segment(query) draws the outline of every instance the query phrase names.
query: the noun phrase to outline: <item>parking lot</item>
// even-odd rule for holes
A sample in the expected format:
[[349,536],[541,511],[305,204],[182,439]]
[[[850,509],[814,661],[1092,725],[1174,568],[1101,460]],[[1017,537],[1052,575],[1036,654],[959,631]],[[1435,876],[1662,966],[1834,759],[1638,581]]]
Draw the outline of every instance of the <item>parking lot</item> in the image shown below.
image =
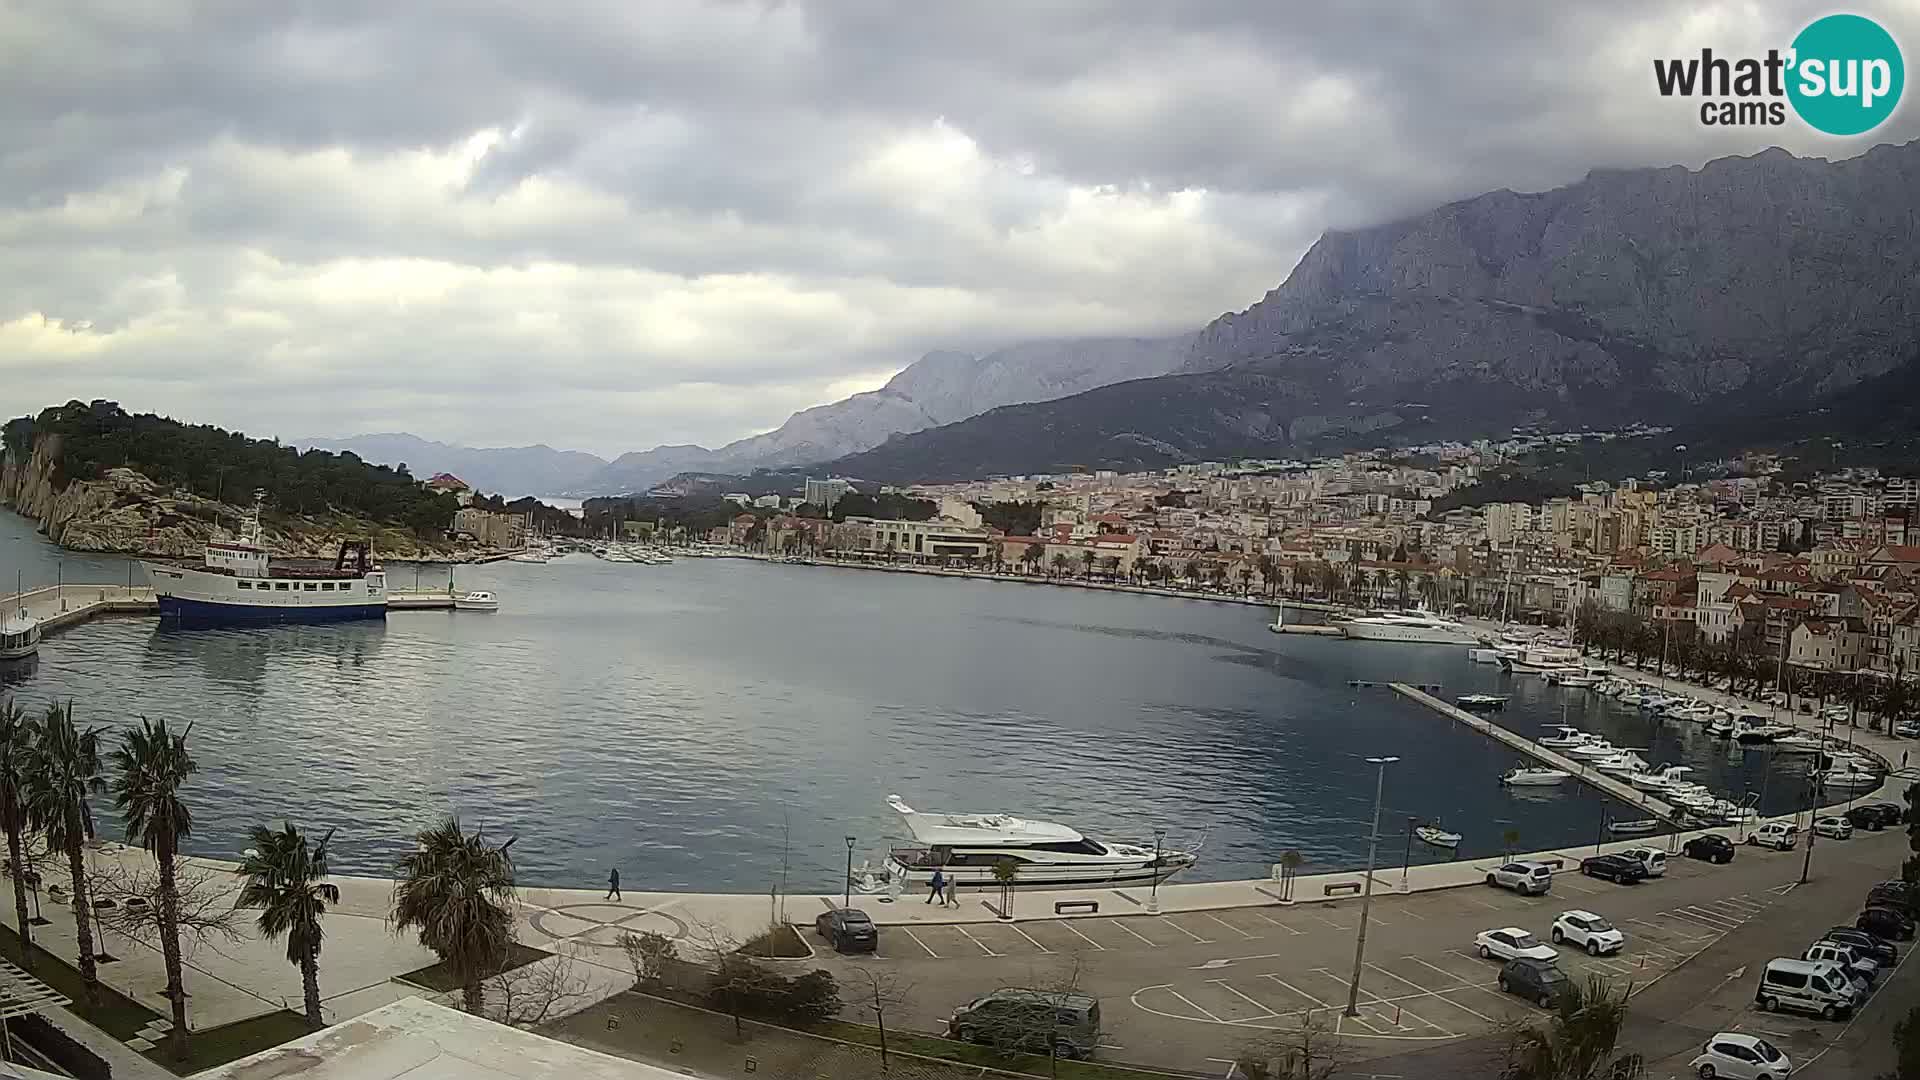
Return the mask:
[[1571,945],[1558,948],[1560,967],[1577,980],[1596,973],[1622,985],[1646,986],[1790,895],[1802,854],[1742,847],[1734,863],[1719,867],[1674,857],[1664,878],[1627,886],[1561,872],[1546,897],[1528,897],[1493,888],[1471,887],[1405,896],[1378,893],[1373,900],[1357,1017],[1345,1017],[1360,899],[1160,915],[1129,914],[932,926],[885,926],[875,956],[821,957],[828,966],[876,964],[897,970],[916,987],[900,1023],[922,1030],[940,1031],[949,1012],[973,997],[1002,985],[1074,985],[1103,999],[1108,1057],[1206,1072],[1251,1037],[1296,1027],[1310,1016],[1348,1039],[1360,1056],[1381,1056],[1486,1032],[1513,1019],[1539,1015],[1534,1006],[1497,989],[1499,962],[1475,955],[1474,936],[1484,930],[1514,925],[1547,942],[1552,921],[1562,912],[1581,908],[1605,916],[1628,936],[1619,954],[1594,957]]

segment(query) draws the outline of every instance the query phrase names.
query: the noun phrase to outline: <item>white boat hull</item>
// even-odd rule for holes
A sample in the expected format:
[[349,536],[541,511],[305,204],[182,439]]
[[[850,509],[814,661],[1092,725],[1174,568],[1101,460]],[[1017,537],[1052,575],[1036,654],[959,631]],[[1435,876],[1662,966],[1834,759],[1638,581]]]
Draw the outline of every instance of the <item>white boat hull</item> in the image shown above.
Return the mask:
[[1420,644],[1478,645],[1480,639],[1468,631],[1441,627],[1401,625],[1386,623],[1370,623],[1348,622],[1337,624],[1347,638],[1358,640]]
[[166,564],[144,563],[153,583],[162,619],[190,623],[218,624],[276,622],[319,622],[385,618],[387,610],[384,574],[374,572],[354,577],[344,570],[337,577],[309,579],[249,578]]

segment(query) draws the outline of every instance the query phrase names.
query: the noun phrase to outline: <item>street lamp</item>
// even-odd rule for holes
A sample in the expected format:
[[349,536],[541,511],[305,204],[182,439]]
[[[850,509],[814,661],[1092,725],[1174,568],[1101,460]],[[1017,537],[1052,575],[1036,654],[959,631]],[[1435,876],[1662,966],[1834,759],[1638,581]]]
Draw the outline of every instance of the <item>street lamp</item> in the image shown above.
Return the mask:
[[847,852],[846,859],[846,869],[843,894],[843,907],[850,907],[851,871],[851,860],[856,841],[856,837],[849,835],[844,837]]
[[1163,827],[1156,827],[1154,831],[1155,848],[1154,846],[1153,875],[1150,886],[1150,896],[1147,908],[1149,914],[1158,914],[1157,897],[1157,886],[1161,876],[1160,871],[1162,846],[1166,831]]
[[1402,890],[1407,892],[1410,866],[1411,851],[1415,829],[1419,819],[1415,816],[1409,815],[1407,821],[1406,847],[1403,856],[1403,871]]
[[1369,838],[1369,850],[1363,889],[1363,905],[1359,923],[1355,956],[1346,1015],[1355,1017],[1359,1015],[1357,1007],[1361,973],[1363,962],[1378,841],[1379,821],[1383,796],[1385,767],[1401,759],[1396,756],[1366,758],[1366,763],[1377,765],[1376,794]]

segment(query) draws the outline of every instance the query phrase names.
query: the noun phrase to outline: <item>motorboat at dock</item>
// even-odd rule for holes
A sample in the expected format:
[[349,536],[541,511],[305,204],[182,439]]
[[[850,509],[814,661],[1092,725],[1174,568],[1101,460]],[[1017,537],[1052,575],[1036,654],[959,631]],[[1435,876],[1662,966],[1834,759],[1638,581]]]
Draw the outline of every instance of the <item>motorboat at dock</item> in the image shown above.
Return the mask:
[[1503,710],[1509,698],[1502,695],[1480,694],[1466,694],[1458,696],[1455,700],[1456,705],[1466,710],[1475,712],[1498,711]]
[[870,881],[874,890],[896,881],[908,889],[925,888],[936,871],[963,888],[999,888],[994,867],[1008,859],[1018,866],[1014,888],[1071,888],[1093,886],[1144,885],[1164,881],[1198,861],[1194,851],[1095,841],[1064,825],[1001,814],[919,813],[896,794],[888,796],[887,803],[900,816],[919,847],[893,847],[879,875],[868,869],[856,875],[856,881]]
[[1499,776],[1500,782],[1507,786],[1551,786],[1558,785],[1570,778],[1571,774],[1561,770],[1542,767],[1516,767]]
[[1428,824],[1417,827],[1414,831],[1415,838],[1430,846],[1446,849],[1455,849],[1463,838],[1460,834],[1447,831],[1436,824]]

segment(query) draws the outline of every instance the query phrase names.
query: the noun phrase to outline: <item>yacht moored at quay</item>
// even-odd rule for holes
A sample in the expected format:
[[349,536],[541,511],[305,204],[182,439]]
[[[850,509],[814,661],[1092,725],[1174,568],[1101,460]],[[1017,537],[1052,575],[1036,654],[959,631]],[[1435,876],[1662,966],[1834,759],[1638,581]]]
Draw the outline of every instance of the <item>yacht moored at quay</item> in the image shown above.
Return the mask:
[[1484,643],[1484,636],[1462,623],[1426,612],[1381,612],[1338,621],[1333,624],[1349,638],[1359,640],[1430,644],[1454,644],[1479,645]]
[[880,874],[864,867],[854,874],[864,889],[877,890],[897,881],[907,890],[926,887],[937,870],[961,888],[999,888],[994,866],[1006,859],[1017,865],[1015,888],[1069,888],[1085,886],[1143,885],[1169,878],[1197,862],[1197,852],[1095,841],[1064,825],[1001,814],[921,813],[905,803],[899,795],[889,795],[887,804],[900,815],[919,847],[892,848]]
[[276,567],[262,544],[258,501],[245,517],[238,538],[208,541],[200,567],[150,562],[142,563],[152,581],[162,619],[196,625],[272,622],[317,622],[385,618],[388,609],[385,574],[372,566],[369,545],[363,541],[344,541],[332,569]]

